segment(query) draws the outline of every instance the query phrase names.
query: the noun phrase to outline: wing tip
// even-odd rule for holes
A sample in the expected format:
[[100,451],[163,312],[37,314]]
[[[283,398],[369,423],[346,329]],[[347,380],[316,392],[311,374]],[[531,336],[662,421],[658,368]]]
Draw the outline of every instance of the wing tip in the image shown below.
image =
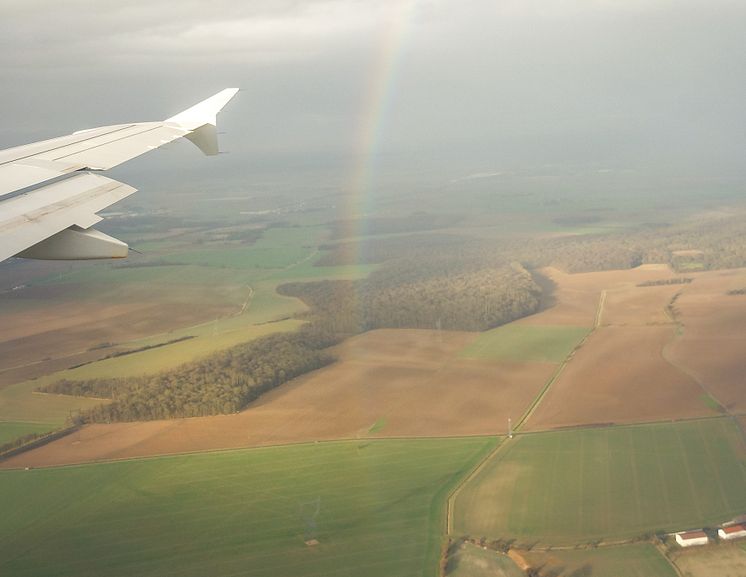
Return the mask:
[[225,88],[217,93],[170,118],[165,121],[181,124],[192,130],[198,128],[207,124],[216,125],[216,116],[225,106],[240,90],[240,88]]

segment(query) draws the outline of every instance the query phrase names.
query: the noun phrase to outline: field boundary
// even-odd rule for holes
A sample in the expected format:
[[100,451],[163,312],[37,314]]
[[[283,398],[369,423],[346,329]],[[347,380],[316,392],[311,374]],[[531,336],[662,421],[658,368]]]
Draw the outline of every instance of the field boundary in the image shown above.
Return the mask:
[[446,510],[446,537],[451,536],[453,527],[453,505],[458,494],[463,486],[476,476],[494,456],[501,452],[501,449],[508,446],[507,439],[501,438],[497,439],[502,439],[494,449],[486,454],[482,460],[477,463],[472,470],[459,481],[447,495]]
[[674,326],[672,337],[661,349],[661,358],[672,367],[689,378],[698,385],[705,395],[717,405],[716,409],[722,416],[730,418],[740,433],[745,445],[746,443],[746,429],[739,418],[741,414],[730,411],[726,405],[722,403],[698,376],[690,369],[684,365],[673,360],[668,354],[668,349],[678,340],[684,335],[684,325],[681,321],[674,306],[675,302],[682,293],[682,291],[678,291],[671,299],[668,304],[664,309],[665,313],[672,322]]
[[664,558],[672,568],[678,577],[684,577],[684,575],[674,560],[670,557],[666,548],[660,541],[659,539],[654,539],[654,545],[659,552]]
[[[306,446],[325,444],[363,442],[410,441],[421,441],[487,439],[501,439],[501,435],[476,434],[472,435],[436,436],[377,436],[343,437],[328,439],[297,441],[291,441],[284,443],[275,443],[263,445],[228,447],[186,451],[166,452],[158,454],[137,456],[116,457],[94,460],[87,460],[54,465],[44,465],[34,466],[35,469],[52,469],[134,461],[159,459],[193,455],[264,450],[275,448]],[[0,471],[7,470],[21,470],[26,467],[4,467],[0,466]],[[71,429],[59,438],[76,431]],[[185,417],[184,419],[198,418],[202,417]],[[4,460],[0,456],[0,463]]]
[[65,428],[52,431],[44,435],[35,438],[19,446],[11,448],[0,453],[0,462],[20,454],[42,446],[68,435],[74,432],[80,428],[78,425],[74,425]]
[[[519,432],[514,431],[514,435],[518,435],[525,436],[555,432],[572,431],[596,429],[623,428],[630,428],[653,425],[660,425],[724,419],[730,416],[722,413],[716,415],[707,415],[654,420],[634,422],[626,422],[618,423],[614,422],[602,423],[589,423],[563,426],[559,427]],[[746,414],[733,414],[733,417],[744,417]]]
[[539,405],[550,389],[551,385],[555,383],[565,369],[567,365],[572,359],[577,351],[583,346],[595,331],[599,328],[604,306],[605,304],[607,291],[605,289],[601,291],[594,321],[594,325],[582,339],[575,345],[548,380],[537,396],[515,426],[515,431],[518,431],[530,417]]
[[[606,290],[601,290],[593,327],[587,333],[572,349],[547,381],[542,389],[516,424],[513,434],[519,434],[520,429],[530,417],[548,392],[551,386],[559,377],[578,349],[582,347],[599,326],[606,298]],[[481,462],[457,484],[447,497],[446,518],[446,536],[451,536],[453,528],[453,512],[455,501],[463,487],[479,473],[503,448],[511,446],[512,434],[511,437],[503,440],[494,450],[487,454]]]
[[[464,477],[459,475],[457,470],[433,497],[430,506],[429,516],[433,524],[432,535],[429,537],[427,557],[431,555],[431,548],[435,539],[435,535],[437,535],[437,553],[438,557],[442,556],[443,548],[447,541],[449,534],[443,535],[437,524],[444,522],[439,517],[444,516],[446,524],[448,524],[450,515],[450,500],[446,498],[457,486],[463,483]],[[502,445],[500,437],[489,436],[484,438],[486,440],[483,451],[488,455],[492,453]],[[474,457],[477,468],[480,463],[484,463],[486,459],[477,453]],[[435,563],[436,570],[433,575],[441,575],[439,563]],[[487,450],[488,445],[492,442],[498,442],[497,446],[493,449]],[[470,474],[474,472],[473,468]]]
[[[385,436],[361,436],[299,441],[291,441],[284,443],[275,443],[263,445],[228,447],[186,451],[166,452],[152,455],[132,456],[80,461],[54,465],[40,465],[33,468],[53,468],[76,467],[94,464],[113,463],[140,460],[166,458],[182,456],[252,450],[261,450],[276,447],[286,447],[321,444],[352,442],[356,441],[363,442],[397,440],[403,441],[489,438],[504,439],[496,449],[507,442],[505,435],[483,434],[464,434],[451,436]],[[688,417],[670,420],[658,420],[633,423],[611,423],[599,425],[581,425],[550,429],[527,431],[513,431],[514,437],[532,436],[567,431],[578,431],[596,429],[623,428],[633,428],[654,425],[662,425],[722,419],[727,419],[727,415],[704,416]],[[4,467],[0,466],[0,470],[18,470],[24,467]],[[736,413],[733,417],[746,417],[746,413]],[[202,417],[186,417],[183,419],[198,418]],[[26,450],[30,450],[37,447],[30,447]],[[75,432],[71,430],[67,434]],[[0,459],[2,462],[4,455]]]
[[[516,539],[514,547],[533,549],[576,549],[649,540],[653,534],[668,533],[694,527],[719,525],[743,513],[743,495],[736,486],[742,481],[742,471],[729,460],[740,454],[741,436],[725,415],[714,419],[699,419],[687,422],[658,422],[654,424],[615,427],[613,432],[607,429],[566,432],[570,437],[535,437],[536,433],[522,434],[519,439],[530,444],[506,442],[484,467],[469,478],[472,484],[461,487],[457,530],[454,499],[450,538],[465,535],[483,535],[487,538]],[[575,452],[591,447],[590,455],[608,454],[609,440],[621,451],[613,464],[612,471],[633,464],[643,468],[655,491],[671,489],[674,496],[688,496],[685,504],[678,497],[671,512],[665,491],[654,502],[643,498],[652,509],[642,519],[633,514],[636,499],[630,494],[621,506],[601,504],[612,524],[604,524],[593,508],[587,510],[590,514],[576,522],[575,518],[562,520],[554,515],[548,531],[541,510],[549,501],[526,502],[526,491],[514,492],[515,472],[530,471],[525,484],[543,492],[552,491],[552,512],[569,511],[563,504],[568,496],[553,489],[552,473],[545,470],[555,452],[566,440]],[[597,474],[591,482],[592,499],[581,498],[583,504],[599,504],[598,492],[618,485]],[[727,439],[729,464],[722,465],[722,457],[710,451],[699,451],[702,441],[712,449],[720,439]],[[675,461],[662,472],[663,484],[656,480],[660,452],[670,446]],[[578,459],[574,457],[561,472],[563,479],[575,478]],[[629,459],[640,447],[647,452],[648,457]],[[697,475],[697,469],[711,466],[713,475]],[[614,522],[614,511],[625,512],[620,526]],[[675,471],[681,471],[675,483],[665,482]],[[634,474],[628,471],[623,475],[631,485]],[[570,497],[574,502],[583,489],[579,487]],[[687,439],[698,439],[702,440],[693,444],[681,442]],[[543,476],[545,480],[535,485],[536,479]],[[475,523],[469,516],[476,515]]]

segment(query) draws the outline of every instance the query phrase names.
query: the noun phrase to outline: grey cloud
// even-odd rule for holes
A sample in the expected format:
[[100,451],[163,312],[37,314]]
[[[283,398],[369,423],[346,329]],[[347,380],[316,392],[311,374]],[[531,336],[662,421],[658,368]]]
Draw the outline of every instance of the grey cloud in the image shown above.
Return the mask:
[[[746,84],[743,73],[745,4],[731,0],[550,0],[289,1],[135,1],[22,2],[5,0],[0,25],[0,69],[4,86],[0,102],[5,112],[3,145],[105,123],[164,117],[225,86],[237,85],[247,89],[226,113],[231,158],[221,159],[226,171],[248,179],[245,159],[260,159],[265,167],[336,166],[341,173],[354,167],[367,126],[376,129],[375,148],[381,172],[394,167],[438,165],[452,176],[515,169],[524,174],[548,164],[564,166],[563,174],[633,174],[679,185],[687,176],[695,184],[705,179],[742,187]],[[381,118],[370,118],[378,106]],[[372,103],[375,93],[386,98]]]

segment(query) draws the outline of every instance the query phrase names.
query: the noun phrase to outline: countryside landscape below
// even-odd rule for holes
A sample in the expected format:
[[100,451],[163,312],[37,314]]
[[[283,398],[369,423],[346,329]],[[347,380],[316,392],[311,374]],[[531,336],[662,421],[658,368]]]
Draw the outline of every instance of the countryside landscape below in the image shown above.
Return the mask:
[[379,575],[706,576],[715,562],[735,576],[746,564],[743,542],[680,550],[669,534],[703,527],[707,532],[746,515],[746,331],[746,205],[738,194],[707,198],[682,192],[659,201],[647,194],[595,196],[550,191],[517,194],[479,182],[459,181],[434,190],[379,190],[369,212],[349,213],[343,193],[307,193],[301,200],[235,191],[230,200],[206,203],[200,190],[138,196],[122,203],[103,225],[141,252],[120,263],[43,263],[19,260],[0,264],[0,502],[0,575]]

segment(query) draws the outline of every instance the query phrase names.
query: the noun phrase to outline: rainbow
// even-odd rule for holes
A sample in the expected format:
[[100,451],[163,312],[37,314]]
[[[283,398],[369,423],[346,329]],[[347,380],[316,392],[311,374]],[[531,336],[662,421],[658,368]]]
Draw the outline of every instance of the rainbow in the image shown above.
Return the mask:
[[[361,237],[365,231],[365,217],[372,207],[372,191],[375,183],[376,167],[376,157],[393,96],[396,92],[400,66],[410,33],[414,14],[418,0],[405,0],[392,7],[384,24],[371,72],[361,108],[359,129],[355,141],[355,159],[345,200],[343,219],[351,221],[351,230],[345,231],[351,237]],[[363,241],[359,240],[357,248],[359,252]]]

